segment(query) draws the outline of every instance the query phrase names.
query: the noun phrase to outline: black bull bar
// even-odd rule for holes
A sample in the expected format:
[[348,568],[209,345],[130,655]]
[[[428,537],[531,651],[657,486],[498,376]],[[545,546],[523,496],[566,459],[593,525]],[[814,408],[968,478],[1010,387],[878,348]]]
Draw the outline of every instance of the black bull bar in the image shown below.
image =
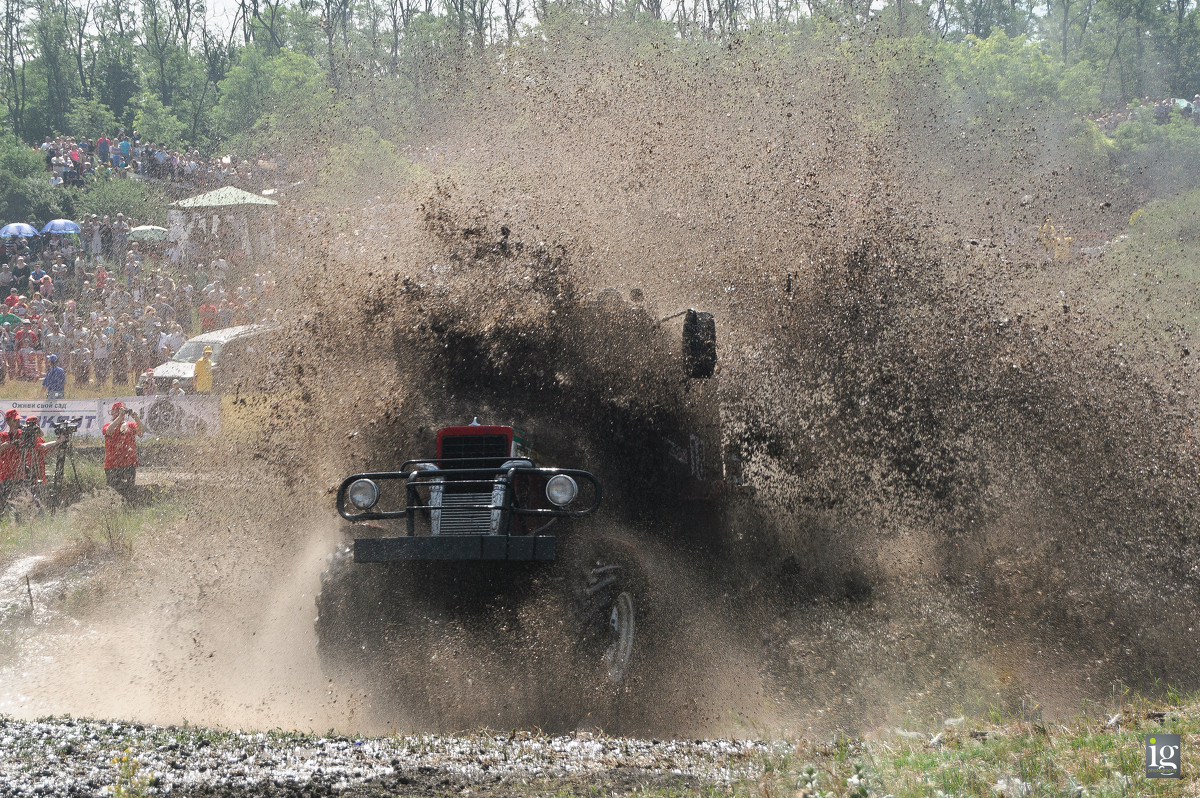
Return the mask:
[[[555,559],[555,537],[547,535],[510,535],[513,516],[543,518],[548,522],[555,518],[581,517],[595,512],[601,502],[602,488],[595,475],[582,470],[535,467],[531,464],[514,464],[508,457],[491,465],[474,460],[471,467],[443,467],[457,464],[434,460],[411,461],[404,463],[400,471],[360,473],[347,477],[338,488],[336,501],[339,514],[350,522],[406,518],[408,536],[355,539],[354,558],[356,562],[433,561],[547,561]],[[536,480],[541,484],[560,473],[592,486],[592,501],[578,510],[567,507],[515,507],[515,486],[522,477]],[[487,534],[462,534],[416,535],[416,514],[433,513],[486,513],[492,530]],[[359,511],[348,503],[347,494],[352,483],[365,478],[381,486],[389,482],[404,482],[405,506],[392,509],[374,507]],[[476,495],[491,494],[489,503],[447,505],[423,500],[419,489],[426,489],[429,496],[468,491]]]

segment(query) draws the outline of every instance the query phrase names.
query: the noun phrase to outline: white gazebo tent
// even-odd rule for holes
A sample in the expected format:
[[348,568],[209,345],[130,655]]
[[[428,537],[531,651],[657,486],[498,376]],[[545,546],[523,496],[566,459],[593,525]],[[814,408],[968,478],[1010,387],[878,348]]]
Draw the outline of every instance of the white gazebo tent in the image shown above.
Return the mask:
[[275,252],[275,200],[231,186],[227,186],[173,203],[168,213],[168,240],[174,247],[173,260],[178,261],[189,253],[198,250],[240,259],[239,254],[257,262]]

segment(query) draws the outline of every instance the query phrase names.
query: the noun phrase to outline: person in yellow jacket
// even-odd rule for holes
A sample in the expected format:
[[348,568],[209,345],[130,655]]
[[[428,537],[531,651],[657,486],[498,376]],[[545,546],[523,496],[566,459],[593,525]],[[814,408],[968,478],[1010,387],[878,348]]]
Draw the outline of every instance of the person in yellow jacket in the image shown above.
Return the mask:
[[195,364],[194,375],[194,391],[203,394],[211,392],[213,381],[212,347],[205,345],[202,356]]

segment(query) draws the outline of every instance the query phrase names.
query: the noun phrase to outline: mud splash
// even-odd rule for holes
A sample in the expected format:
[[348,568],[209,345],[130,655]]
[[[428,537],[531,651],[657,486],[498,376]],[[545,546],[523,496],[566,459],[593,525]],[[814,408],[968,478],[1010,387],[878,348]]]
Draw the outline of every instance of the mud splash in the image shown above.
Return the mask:
[[[317,671],[304,598],[341,533],[301,518],[334,517],[325,491],[349,471],[389,467],[427,452],[436,426],[478,418],[528,428],[551,459],[596,469],[609,489],[602,522],[660,551],[666,602],[677,609],[678,659],[691,667],[657,692],[627,730],[661,734],[863,728],[909,716],[919,721],[1031,698],[1052,709],[1107,695],[1111,681],[1194,685],[1197,537],[1192,496],[1198,462],[1190,443],[1196,379],[1189,363],[1155,353],[1149,330],[1114,328],[1101,309],[1114,306],[1103,260],[1056,259],[1037,244],[1043,219],[1115,235],[1129,205],[1071,150],[1066,121],[1034,118],[994,139],[947,113],[935,75],[921,89],[888,87],[867,50],[851,58],[818,47],[709,49],[611,30],[529,51],[463,80],[460,95],[422,107],[387,194],[362,194],[366,180],[321,176],[293,195],[292,252],[276,272],[289,275],[296,318],[286,344],[244,387],[273,397],[266,428],[248,437],[210,443],[211,467],[251,465],[265,488],[235,492],[224,510],[251,520],[256,542],[182,601],[239,666],[227,671],[186,655],[187,637],[119,624],[103,636],[137,638],[139,656],[89,662],[98,679],[128,670],[151,686],[147,703],[84,703],[98,711],[170,715],[199,704],[204,720],[371,726]],[[685,500],[662,452],[715,411],[722,431],[711,456],[745,484],[706,501]],[[691,306],[717,315],[720,373],[705,386],[684,379],[672,315]],[[231,538],[212,511],[184,521],[167,557],[204,552]],[[162,565],[151,576],[129,575],[146,607],[167,609],[205,567],[179,577]],[[298,669],[267,670],[268,687],[243,695],[231,685],[259,669],[245,654],[263,631]],[[538,722],[537,705],[508,716],[461,700],[446,726]],[[47,673],[41,707],[79,706],[58,672]],[[249,622],[246,606],[282,607]],[[972,169],[946,158],[958,146]]]

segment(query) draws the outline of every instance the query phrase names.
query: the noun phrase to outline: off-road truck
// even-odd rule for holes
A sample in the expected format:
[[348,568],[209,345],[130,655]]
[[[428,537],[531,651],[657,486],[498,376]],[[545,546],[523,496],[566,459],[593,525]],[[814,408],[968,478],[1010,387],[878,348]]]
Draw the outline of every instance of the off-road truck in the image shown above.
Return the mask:
[[[556,629],[567,635],[578,678],[603,691],[626,682],[637,660],[639,624],[649,611],[647,579],[637,551],[618,536],[573,522],[596,512],[604,494],[598,477],[586,470],[546,465],[521,430],[507,425],[480,424],[477,419],[468,424],[439,428],[433,458],[404,461],[398,470],[352,474],[336,489],[337,512],[352,525],[353,541],[334,554],[322,576],[317,623],[319,654],[330,677],[370,673],[367,683],[388,677],[404,682],[405,699],[420,704],[421,679],[412,677],[439,656],[428,644],[447,616],[467,617],[483,608],[532,600],[552,607]],[[684,380],[711,378],[716,364],[715,329],[711,315],[688,310],[684,316]],[[669,442],[660,454],[665,467],[685,473],[681,484],[695,485],[700,447],[693,441]]]

